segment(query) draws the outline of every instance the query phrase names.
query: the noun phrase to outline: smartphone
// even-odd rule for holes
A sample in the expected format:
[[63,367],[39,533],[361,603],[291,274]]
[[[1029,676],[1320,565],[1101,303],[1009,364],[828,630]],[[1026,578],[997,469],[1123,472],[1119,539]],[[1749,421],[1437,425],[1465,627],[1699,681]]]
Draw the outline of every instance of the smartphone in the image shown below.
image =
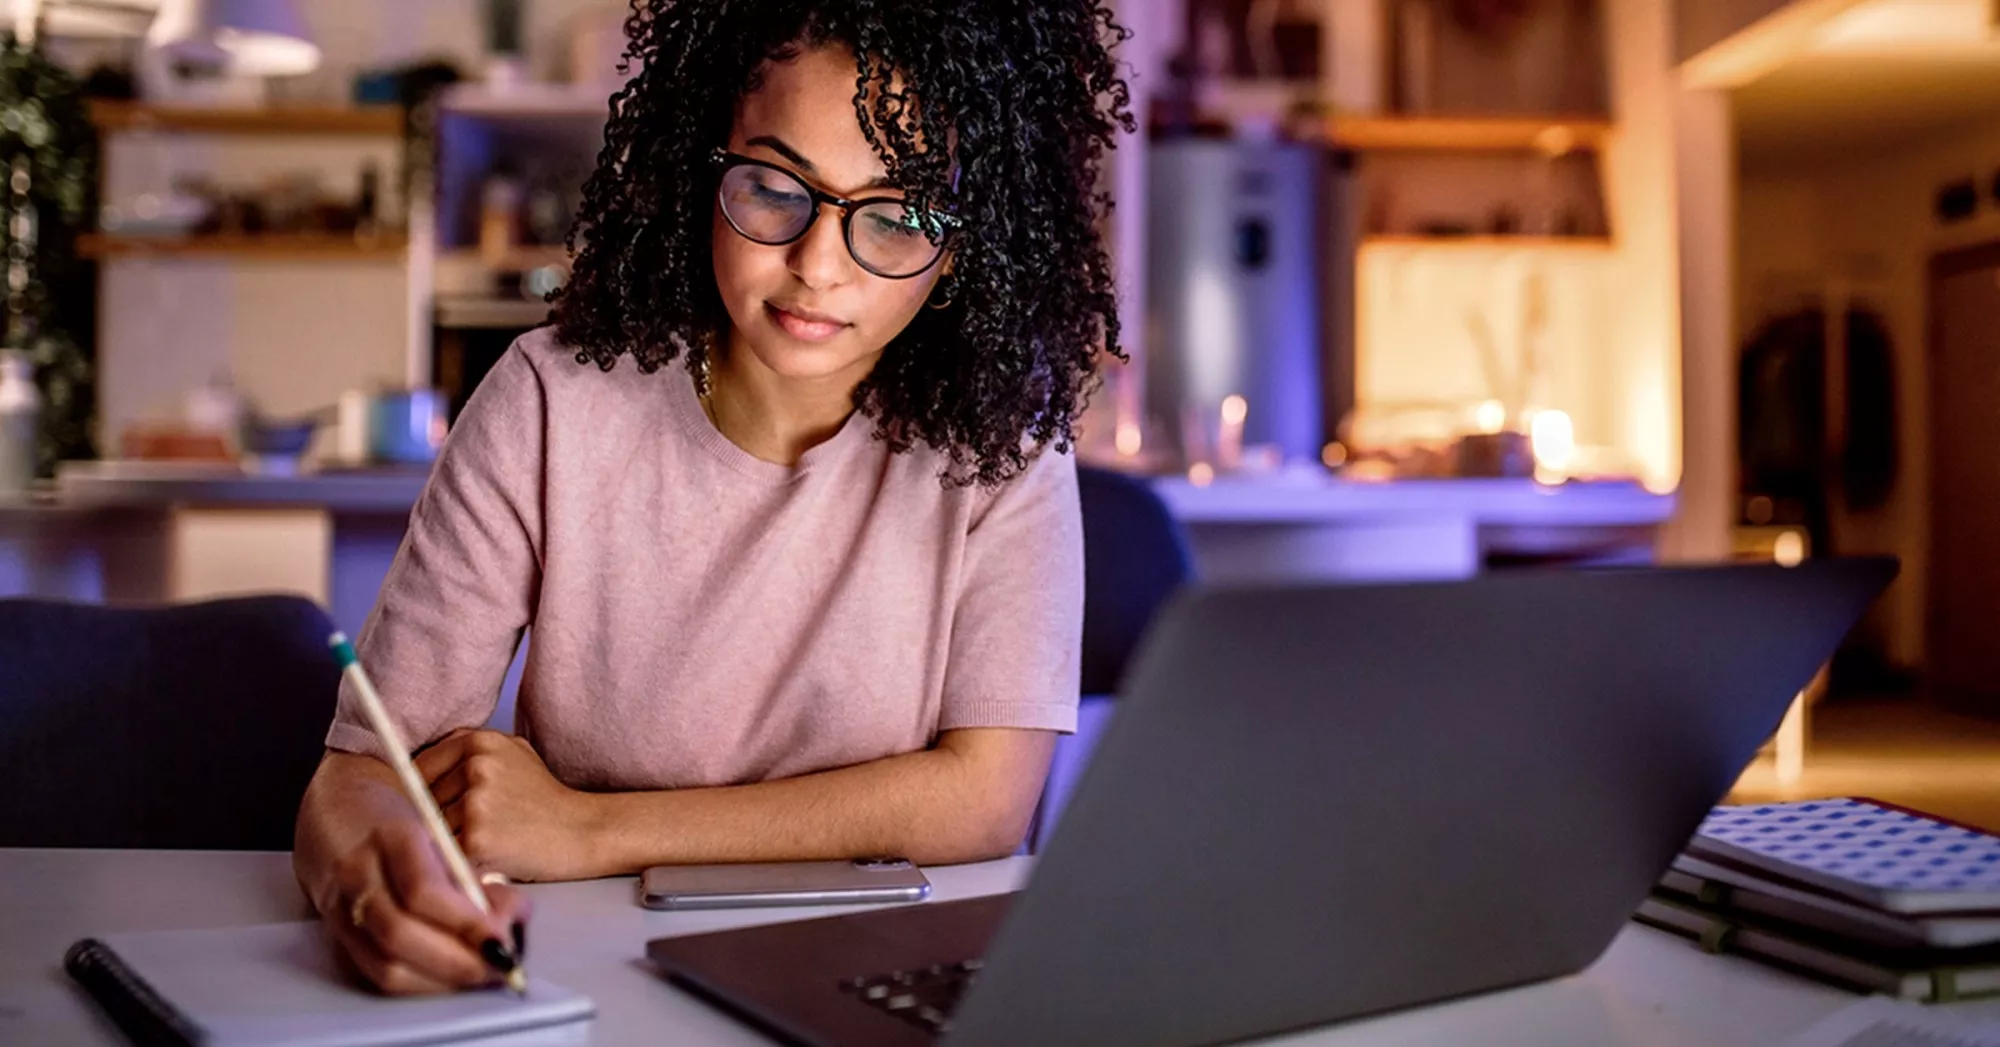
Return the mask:
[[918,902],[929,897],[931,885],[919,867],[901,858],[832,861],[673,866],[647,868],[640,882],[640,903],[644,908],[659,910],[676,910],[844,904]]

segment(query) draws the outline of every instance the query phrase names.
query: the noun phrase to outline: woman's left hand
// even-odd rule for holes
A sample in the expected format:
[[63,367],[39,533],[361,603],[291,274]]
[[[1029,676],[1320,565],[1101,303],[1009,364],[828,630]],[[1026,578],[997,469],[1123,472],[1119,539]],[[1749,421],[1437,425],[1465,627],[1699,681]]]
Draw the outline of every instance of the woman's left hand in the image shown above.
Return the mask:
[[596,875],[588,863],[595,812],[592,795],[568,788],[556,779],[525,738],[488,730],[463,730],[453,733],[418,755],[415,761],[468,858],[476,867],[523,881],[549,881],[587,878]]

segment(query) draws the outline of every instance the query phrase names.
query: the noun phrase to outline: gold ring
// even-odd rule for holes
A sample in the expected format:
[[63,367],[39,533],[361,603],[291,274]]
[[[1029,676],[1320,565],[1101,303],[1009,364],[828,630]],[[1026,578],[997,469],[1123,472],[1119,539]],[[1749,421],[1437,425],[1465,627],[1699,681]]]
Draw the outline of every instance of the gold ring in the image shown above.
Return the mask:
[[367,911],[377,888],[370,887],[358,894],[350,906],[348,915],[353,926],[357,928],[365,927]]
[[481,873],[478,879],[479,883],[484,886],[511,886],[513,881],[503,873],[495,871]]

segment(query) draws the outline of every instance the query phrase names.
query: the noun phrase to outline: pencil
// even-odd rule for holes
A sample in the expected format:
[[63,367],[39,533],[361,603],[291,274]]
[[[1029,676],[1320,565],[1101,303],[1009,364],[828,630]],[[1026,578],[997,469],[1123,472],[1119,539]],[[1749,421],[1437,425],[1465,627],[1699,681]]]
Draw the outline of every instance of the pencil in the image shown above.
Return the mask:
[[[416,769],[400,731],[389,717],[377,692],[359,662],[353,647],[344,633],[336,632],[329,638],[329,645],[360,701],[365,714],[406,794],[419,813],[460,888],[482,913],[491,913],[492,907],[471,865],[458,845],[428,787]],[[515,965],[506,974],[506,985],[517,995],[525,995],[527,986],[525,969],[515,957]]]

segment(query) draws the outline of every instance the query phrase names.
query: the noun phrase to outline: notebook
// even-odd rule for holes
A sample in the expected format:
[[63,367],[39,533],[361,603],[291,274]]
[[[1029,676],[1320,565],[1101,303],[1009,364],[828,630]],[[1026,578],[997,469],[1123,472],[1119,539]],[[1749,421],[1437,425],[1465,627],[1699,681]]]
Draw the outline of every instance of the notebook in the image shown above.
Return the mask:
[[1779,878],[1682,854],[1659,882],[1661,888],[1693,897],[1712,907],[1758,914],[1884,946],[1901,947],[1962,948],[2000,943],[2000,913],[1976,915],[1913,915],[1888,912]]
[[1718,807],[1704,822],[1687,848],[1689,854],[1770,873],[1893,912],[1909,914],[2000,910],[2000,837],[1912,812],[1861,799],[1838,799],[1762,805]]
[[1712,909],[1691,898],[1657,891],[1641,905],[1635,917],[1641,922],[1693,938],[1708,952],[1739,954],[1767,961],[1849,987],[1915,1001],[1939,1003],[2000,994],[2000,950],[1989,948],[1968,950],[1891,949],[1846,940],[1746,914]]
[[116,934],[80,941],[66,954],[65,969],[133,1041],[146,1044],[269,1045],[276,1047],[394,1047],[539,1031],[533,1042],[582,1042],[595,1009],[587,998],[536,978],[524,999],[499,989],[425,998],[384,998],[354,984],[338,965],[318,923],[287,923],[222,929]]

